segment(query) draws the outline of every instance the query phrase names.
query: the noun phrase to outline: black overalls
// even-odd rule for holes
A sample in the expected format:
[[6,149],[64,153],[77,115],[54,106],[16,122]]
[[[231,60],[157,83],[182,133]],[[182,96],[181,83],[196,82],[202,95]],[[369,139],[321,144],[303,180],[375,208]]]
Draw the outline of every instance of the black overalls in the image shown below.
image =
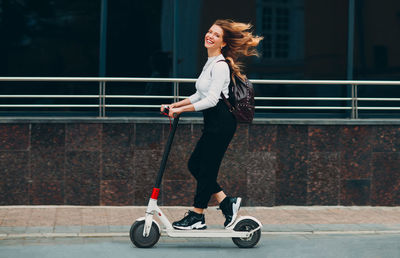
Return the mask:
[[230,112],[223,100],[219,100],[217,105],[209,109],[203,110],[204,122],[204,126],[203,133],[196,146],[188,162],[188,168],[197,181],[196,193],[193,206],[196,208],[208,208],[208,203],[212,195],[223,190],[216,181],[217,179],[220,165],[227,148],[236,130],[237,125],[235,116]]

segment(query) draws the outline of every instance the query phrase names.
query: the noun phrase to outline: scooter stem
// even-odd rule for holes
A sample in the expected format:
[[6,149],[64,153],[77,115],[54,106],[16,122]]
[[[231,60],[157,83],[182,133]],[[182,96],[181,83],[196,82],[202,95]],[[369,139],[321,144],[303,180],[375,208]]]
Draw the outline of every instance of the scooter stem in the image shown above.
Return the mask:
[[159,171],[157,176],[156,181],[154,188],[159,189],[161,184],[162,179],[165,169],[167,161],[170,151],[173,140],[177,127],[180,117],[178,114],[174,119],[173,122],[172,128],[169,134],[169,136],[166,144],[165,147],[161,163]]

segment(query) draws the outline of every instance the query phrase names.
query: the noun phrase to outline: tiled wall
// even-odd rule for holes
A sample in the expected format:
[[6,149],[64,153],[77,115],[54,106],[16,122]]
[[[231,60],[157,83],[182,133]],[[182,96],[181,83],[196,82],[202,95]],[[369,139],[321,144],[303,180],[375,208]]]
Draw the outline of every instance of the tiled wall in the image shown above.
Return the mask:
[[[240,125],[221,165],[219,181],[228,194],[244,197],[244,205],[253,206],[298,205],[400,205],[400,125],[301,125],[279,124]],[[81,205],[146,205],[158,171],[165,141],[169,131],[169,124],[132,122],[116,123],[51,123],[19,122],[0,124],[0,205],[45,205],[50,204]],[[194,146],[201,133],[201,123],[183,123],[179,126],[171,152],[164,178],[159,202],[163,205],[191,205],[196,183],[187,170],[187,161]]]

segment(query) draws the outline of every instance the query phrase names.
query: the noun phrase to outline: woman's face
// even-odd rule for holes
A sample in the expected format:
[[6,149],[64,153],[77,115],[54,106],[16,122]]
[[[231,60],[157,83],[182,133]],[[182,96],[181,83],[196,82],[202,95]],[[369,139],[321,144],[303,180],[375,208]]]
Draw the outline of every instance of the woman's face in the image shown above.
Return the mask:
[[221,27],[217,25],[213,24],[208,31],[205,36],[204,46],[208,49],[220,49],[226,45],[225,41],[224,43],[223,40],[223,31]]

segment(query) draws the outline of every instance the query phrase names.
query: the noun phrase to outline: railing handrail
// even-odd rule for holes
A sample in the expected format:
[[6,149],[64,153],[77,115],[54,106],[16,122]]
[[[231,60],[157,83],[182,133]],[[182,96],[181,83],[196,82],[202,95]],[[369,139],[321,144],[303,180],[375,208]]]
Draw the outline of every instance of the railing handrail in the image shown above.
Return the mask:
[[[89,98],[94,98],[98,99],[98,104],[80,104],[70,103],[54,104],[44,103],[40,104],[32,103],[18,103],[14,104],[0,103],[0,108],[66,108],[74,108],[78,107],[91,108],[98,108],[99,117],[106,117],[106,108],[158,108],[158,105],[152,105],[152,103],[139,104],[133,103],[112,103],[105,101],[111,99],[161,99],[168,98],[175,102],[181,99],[187,98],[187,96],[181,96],[179,91],[180,83],[195,83],[197,79],[189,78],[157,78],[135,77],[0,77],[0,82],[72,82],[76,83],[83,82],[91,82],[98,83],[98,94],[85,95],[65,94],[33,95],[23,94],[14,96],[9,94],[0,95],[0,99],[11,98],[9,99],[26,98],[55,98],[63,99],[78,98],[82,99]],[[261,110],[275,109],[280,110],[351,110],[351,119],[358,119],[359,110],[377,110],[399,111],[400,107],[396,106],[359,106],[359,102],[366,101],[384,101],[388,104],[388,101],[396,102],[400,101],[400,99],[389,95],[388,98],[376,97],[368,98],[358,97],[358,86],[372,85],[376,86],[381,85],[400,85],[400,81],[350,80],[282,80],[260,79],[251,79],[252,84],[265,84],[272,85],[283,84],[289,86],[299,85],[306,86],[345,86],[347,92],[351,92],[351,96],[339,97],[311,97],[307,96],[275,97],[255,97],[256,101],[276,100],[293,101],[341,101],[342,105],[338,106],[326,105],[328,106],[314,105],[303,106],[298,104],[282,106],[264,105],[255,106],[256,109]],[[106,84],[109,82],[133,82],[173,83],[173,96],[147,95],[115,95],[106,93]]]
[[[130,77],[0,77],[0,81],[28,81],[32,82],[39,81],[61,81],[70,82],[68,81],[76,82],[80,81],[81,82],[170,82],[187,83],[191,83],[196,82],[197,79],[191,78],[164,78]],[[400,85],[400,81],[387,81],[365,80],[281,80],[259,79],[249,79],[254,84],[303,84],[316,85],[320,84],[327,85],[393,85]]]

